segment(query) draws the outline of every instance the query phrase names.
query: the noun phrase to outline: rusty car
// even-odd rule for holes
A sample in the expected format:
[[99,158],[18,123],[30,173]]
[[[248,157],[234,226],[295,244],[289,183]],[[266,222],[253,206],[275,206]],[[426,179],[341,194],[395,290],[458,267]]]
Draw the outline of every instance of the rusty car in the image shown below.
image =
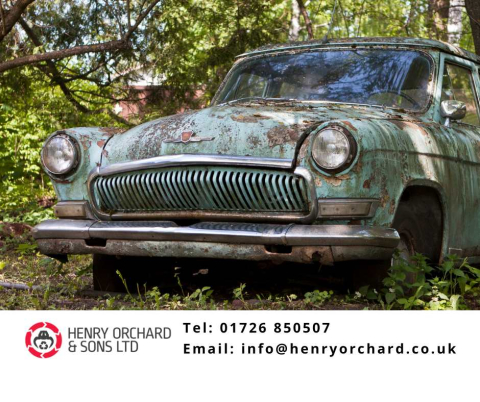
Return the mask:
[[479,57],[456,46],[434,40],[403,38],[359,38],[294,43],[266,46],[239,56],[208,107],[150,121],[126,131],[110,128],[74,128],[57,131],[46,140],[41,153],[42,164],[53,183],[59,201],[54,208],[57,219],[44,221],[33,229],[41,253],[60,259],[72,254],[93,254],[94,285],[98,289],[114,288],[115,274],[123,259],[142,258],[231,260],[333,265],[347,261],[378,261],[388,265],[395,249],[406,259],[418,252],[437,263],[449,254],[480,260],[480,186]]

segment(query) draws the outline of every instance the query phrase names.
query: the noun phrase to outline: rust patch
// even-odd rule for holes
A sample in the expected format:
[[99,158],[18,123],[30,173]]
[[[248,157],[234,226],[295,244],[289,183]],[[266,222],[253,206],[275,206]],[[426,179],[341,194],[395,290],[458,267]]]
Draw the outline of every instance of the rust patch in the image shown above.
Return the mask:
[[351,177],[347,174],[343,175],[334,177],[323,176],[323,179],[329,184],[335,187],[337,187],[341,185],[344,180],[349,180],[350,178]]
[[239,122],[248,123],[257,123],[259,119],[260,120],[267,119],[271,119],[268,117],[264,116],[260,114],[254,114],[250,116],[246,115],[240,115],[242,114],[238,115],[234,115],[230,116],[232,120]]
[[104,144],[105,146],[106,141],[104,140],[99,140],[97,143],[97,145],[98,147],[103,148]]
[[102,127],[98,129],[100,130],[99,131],[109,136],[113,136],[113,135],[122,133],[126,131],[126,129],[125,128],[111,127]]
[[395,208],[396,204],[394,199],[393,198],[390,202],[389,212],[392,216],[394,214],[395,210]]
[[78,139],[82,147],[85,151],[88,151],[91,146],[91,141],[89,136],[85,135],[80,135]]
[[361,160],[358,160],[357,164],[356,164],[352,170],[352,171],[356,173],[360,173],[362,169],[362,165],[363,165]]
[[380,204],[382,208],[385,208],[388,203],[390,199],[390,197],[388,193],[387,186],[386,181],[387,183],[387,179],[385,175],[382,175],[381,178],[381,193]]
[[390,120],[390,122],[401,130],[411,129],[414,130],[419,130],[422,135],[427,136],[429,135],[425,128],[418,124],[412,122],[395,120]]
[[311,137],[312,136],[308,136],[303,143],[300,149],[298,157],[302,160],[306,158],[307,156],[308,151],[310,143]]
[[382,208],[386,208],[385,207],[387,204],[390,198],[388,194],[382,194],[381,198],[380,199],[380,204]]
[[261,114],[257,113],[254,113],[253,116],[261,119],[271,119],[271,117],[265,116]]
[[250,136],[247,138],[247,142],[252,146],[250,147],[255,148],[259,146],[260,144],[260,140],[258,136]]
[[368,179],[364,181],[363,186],[364,189],[370,189],[371,183],[371,179]]
[[268,143],[270,147],[281,145],[285,145],[287,143],[296,144],[304,127],[296,124],[291,126],[278,126],[271,129],[267,132]]
[[347,126],[352,130],[356,132],[357,131],[358,131],[356,127],[349,121],[342,121],[343,124]]

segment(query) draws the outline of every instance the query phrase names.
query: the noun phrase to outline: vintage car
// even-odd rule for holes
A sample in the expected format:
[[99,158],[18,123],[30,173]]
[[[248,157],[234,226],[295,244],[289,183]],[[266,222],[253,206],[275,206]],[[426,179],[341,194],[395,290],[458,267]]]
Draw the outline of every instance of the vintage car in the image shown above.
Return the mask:
[[94,254],[94,285],[96,289],[114,288],[115,271],[126,257],[135,270],[131,257],[158,257],[180,259],[208,259],[285,262],[331,265],[349,260],[390,261],[395,248],[406,258],[418,251],[435,263],[451,253],[477,261],[480,256],[480,186],[479,57],[449,44],[424,39],[364,38],[356,39],[294,43],[265,47],[240,55],[208,108],[153,120],[124,132],[102,128],[74,128],[54,132],[46,141],[41,153],[42,165],[52,180],[59,200],[54,210],[58,219],[44,221],[33,229],[41,253],[58,258],[73,254]]

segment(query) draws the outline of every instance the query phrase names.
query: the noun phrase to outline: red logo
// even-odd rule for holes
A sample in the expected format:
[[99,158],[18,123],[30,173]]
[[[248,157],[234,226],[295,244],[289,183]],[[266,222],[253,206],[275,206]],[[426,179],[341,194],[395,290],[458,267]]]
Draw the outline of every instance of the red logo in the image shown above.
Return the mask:
[[48,358],[54,356],[59,350],[62,344],[62,335],[56,326],[47,322],[42,322],[32,325],[26,334],[25,341],[27,348],[31,354],[39,358]]
[[190,131],[184,131],[183,133],[182,131],[180,138],[176,139],[174,139],[168,138],[163,140],[163,142],[168,143],[180,143],[187,144],[190,142],[212,141],[213,141],[215,137],[200,137],[196,136],[194,132]]
[[193,132],[191,131],[186,131],[181,133],[181,140],[184,144],[185,143],[189,142],[193,134]]

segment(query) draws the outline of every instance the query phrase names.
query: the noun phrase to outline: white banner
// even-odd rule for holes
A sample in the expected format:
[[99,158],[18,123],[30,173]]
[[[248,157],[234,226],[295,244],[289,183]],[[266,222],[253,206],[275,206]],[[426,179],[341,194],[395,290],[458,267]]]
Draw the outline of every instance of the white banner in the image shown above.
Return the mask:
[[297,400],[362,401],[478,400],[477,382],[478,378],[480,316],[478,312],[391,312],[315,311],[190,311],[166,312],[130,311],[97,312],[47,311],[8,311],[0,313],[0,371],[2,400],[64,401],[135,400],[148,399],[182,401],[291,401]]

